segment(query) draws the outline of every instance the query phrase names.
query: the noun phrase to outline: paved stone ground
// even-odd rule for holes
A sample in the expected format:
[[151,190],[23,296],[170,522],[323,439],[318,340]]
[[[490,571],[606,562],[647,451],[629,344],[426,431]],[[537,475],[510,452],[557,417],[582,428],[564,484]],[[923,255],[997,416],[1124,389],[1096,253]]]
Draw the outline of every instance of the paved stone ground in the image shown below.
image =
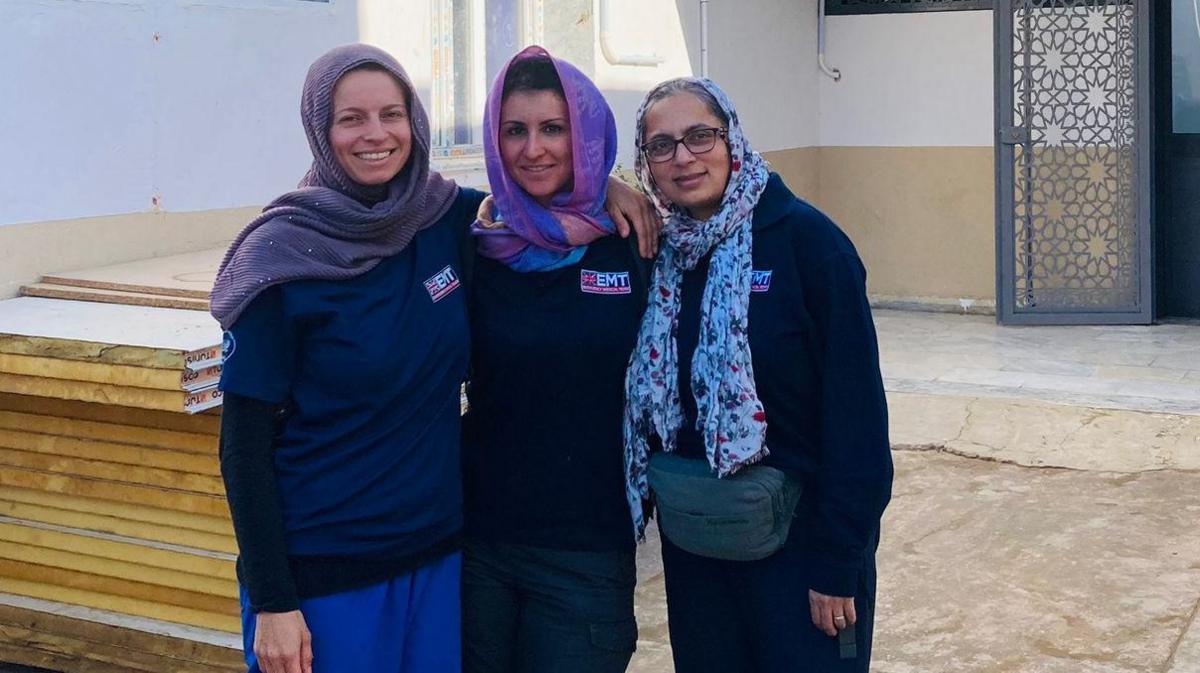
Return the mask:
[[1149,326],[1070,326],[998,327],[993,317],[879,310],[874,312],[879,338],[883,371],[888,391],[1032,400],[1083,407],[1157,412],[1168,414],[1200,415],[1200,324],[1168,324]]
[[[1049,468],[1033,468],[930,451],[900,451],[895,454],[897,472],[894,499],[886,515],[879,559],[880,582],[874,671],[882,673],[1200,673],[1200,625],[1187,630],[1196,619],[1200,584],[1200,473],[1164,470],[1134,474]],[[670,673],[671,667],[656,534],[640,551],[637,605],[641,638],[632,673]]]

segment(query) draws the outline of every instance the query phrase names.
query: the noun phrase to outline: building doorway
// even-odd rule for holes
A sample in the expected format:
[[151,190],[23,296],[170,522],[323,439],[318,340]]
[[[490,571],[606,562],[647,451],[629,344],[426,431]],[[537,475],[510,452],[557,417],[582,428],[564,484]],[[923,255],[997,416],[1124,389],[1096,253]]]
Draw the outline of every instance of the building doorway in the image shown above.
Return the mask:
[[1005,324],[1144,324],[1153,321],[1153,251],[1151,231],[1153,183],[1151,0],[996,0],[997,97],[997,317]]
[[1200,318],[1200,0],[1170,0],[1161,6],[1170,10],[1157,18],[1158,54],[1157,62],[1159,147],[1158,174],[1159,199],[1157,218],[1158,313],[1160,317]]

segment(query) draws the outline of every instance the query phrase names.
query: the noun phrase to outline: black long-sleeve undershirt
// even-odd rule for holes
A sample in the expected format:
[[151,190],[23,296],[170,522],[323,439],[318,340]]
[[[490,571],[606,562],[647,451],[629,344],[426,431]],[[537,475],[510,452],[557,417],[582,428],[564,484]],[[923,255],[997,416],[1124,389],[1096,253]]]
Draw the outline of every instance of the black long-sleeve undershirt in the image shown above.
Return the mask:
[[278,405],[227,392],[223,402],[220,441],[220,465],[239,549],[238,576],[247,593],[251,607],[256,611],[284,612],[299,609],[299,596],[289,566],[285,540],[283,514],[273,463],[273,442],[279,417]]

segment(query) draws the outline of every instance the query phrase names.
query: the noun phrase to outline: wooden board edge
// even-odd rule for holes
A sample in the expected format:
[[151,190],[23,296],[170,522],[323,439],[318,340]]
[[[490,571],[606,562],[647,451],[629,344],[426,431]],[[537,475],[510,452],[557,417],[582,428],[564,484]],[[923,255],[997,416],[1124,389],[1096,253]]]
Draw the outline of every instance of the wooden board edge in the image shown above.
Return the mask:
[[128,283],[111,282],[74,278],[68,276],[51,274],[42,276],[41,283],[53,284],[100,290],[130,292],[188,299],[199,299],[208,300],[212,292],[176,288],[165,288],[157,286]]

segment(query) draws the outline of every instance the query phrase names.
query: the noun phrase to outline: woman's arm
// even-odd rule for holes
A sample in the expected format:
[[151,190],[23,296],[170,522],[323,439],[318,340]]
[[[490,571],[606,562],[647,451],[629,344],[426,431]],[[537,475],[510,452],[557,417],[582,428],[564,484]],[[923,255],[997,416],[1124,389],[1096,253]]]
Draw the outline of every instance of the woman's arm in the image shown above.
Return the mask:
[[632,230],[636,233],[640,253],[644,258],[653,259],[657,255],[662,222],[649,199],[640,191],[610,175],[607,192],[606,209],[617,227],[618,234],[623,238],[627,238]]
[[888,438],[886,401],[879,366],[877,339],[866,294],[865,271],[856,254],[841,251],[806,272],[806,302],[814,321],[821,365],[821,415],[820,466],[817,478],[818,501],[811,529],[807,566],[811,581],[810,604],[815,624],[831,636],[855,621],[853,598],[858,592],[859,576],[864,560],[877,537],[880,518],[890,498],[893,469]]
[[226,393],[223,404],[220,443],[220,465],[239,549],[242,572],[240,578],[256,618],[254,651],[265,673],[310,672],[312,659],[311,635],[299,610],[299,601],[288,563],[282,510],[273,463],[273,444],[278,416],[278,405],[232,393]]
[[[636,233],[639,251],[644,258],[653,259],[657,255],[662,222],[650,201],[645,195],[617,178],[610,176],[605,206],[608,213],[616,226],[618,235],[626,239],[632,231]],[[490,195],[480,203],[476,217],[485,227],[493,223],[494,198]]]
[[282,508],[273,463],[273,443],[278,417],[278,405],[233,393],[226,393],[223,401],[220,443],[220,465],[241,559],[242,580],[253,611],[286,612],[299,608],[296,589],[291,577],[286,549]]
[[224,392],[220,444],[220,466],[240,553],[239,577],[256,620],[254,651],[264,673],[309,673],[311,669],[311,637],[299,608],[299,599],[287,556],[283,510],[274,464],[274,445],[281,405],[289,396],[291,376],[295,369],[296,335],[286,315],[281,287],[272,287],[255,298],[225,336],[224,359],[221,387]]

